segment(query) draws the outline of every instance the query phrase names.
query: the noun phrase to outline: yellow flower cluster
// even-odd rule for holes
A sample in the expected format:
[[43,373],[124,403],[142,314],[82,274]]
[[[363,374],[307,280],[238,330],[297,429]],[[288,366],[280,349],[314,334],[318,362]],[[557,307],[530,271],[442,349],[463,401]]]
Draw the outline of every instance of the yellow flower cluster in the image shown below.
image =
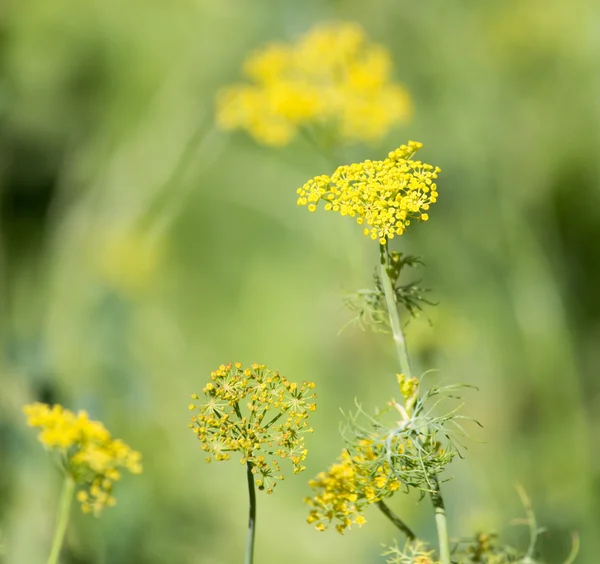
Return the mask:
[[308,206],[309,211],[315,211],[320,201],[326,211],[333,211],[355,219],[359,225],[365,225],[364,234],[384,244],[396,235],[402,235],[410,223],[411,217],[427,222],[429,206],[436,202],[438,194],[436,182],[440,168],[418,161],[412,160],[412,156],[422,147],[421,143],[409,141],[408,145],[403,145],[394,151],[390,152],[387,158],[381,161],[367,161],[357,164],[339,166],[332,176],[323,175],[315,177],[297,190],[298,198],[297,203],[301,206]]
[[77,494],[77,498],[81,503],[82,510],[87,513],[92,511],[98,516],[104,507],[115,505],[116,500],[113,494],[113,484],[121,478],[120,467],[134,474],[140,474],[142,470],[140,453],[133,450],[121,440],[113,439],[101,422],[90,420],[86,411],[80,411],[76,414],[58,405],[51,406],[41,403],[33,403],[23,407],[28,425],[41,429],[38,438],[45,447],[59,455],[64,469],[73,480],[83,488]]
[[352,455],[347,449],[343,450],[337,462],[325,472],[319,473],[316,478],[309,482],[310,487],[316,492],[315,496],[304,500],[312,508],[307,519],[308,524],[316,523],[316,530],[325,531],[333,521],[337,521],[336,528],[341,534],[353,524],[361,525],[366,522],[363,512],[367,506],[391,495],[400,488],[400,483],[391,473],[388,463],[379,464],[372,473],[365,471],[365,463],[374,460],[376,456],[370,441],[364,440],[360,442],[360,449]]
[[303,126],[317,125],[331,127],[339,141],[369,141],[379,139],[395,125],[408,119],[412,112],[411,99],[405,88],[391,80],[392,61],[389,52],[384,47],[369,42],[364,31],[359,25],[351,23],[318,24],[294,43],[273,43],[251,56],[244,65],[244,73],[251,83],[233,85],[220,93],[217,99],[217,120],[225,130],[244,129],[257,140],[270,146],[282,146],[288,144]]
[[[316,410],[314,383],[304,381],[299,385],[288,380],[276,371],[272,372],[264,365],[254,364],[249,368],[242,368],[241,363],[221,365],[212,375],[203,390],[206,400],[198,405],[191,403],[188,409],[199,412],[192,416],[190,426],[202,444],[202,449],[210,454],[206,462],[228,460],[232,452],[242,453],[241,463],[249,465],[255,475],[260,474],[256,482],[259,489],[272,493],[277,479],[284,480],[277,458],[291,460],[295,474],[306,469],[302,464],[307,455],[303,433],[314,431],[307,423],[309,412]],[[192,400],[199,400],[198,394],[192,394]]]

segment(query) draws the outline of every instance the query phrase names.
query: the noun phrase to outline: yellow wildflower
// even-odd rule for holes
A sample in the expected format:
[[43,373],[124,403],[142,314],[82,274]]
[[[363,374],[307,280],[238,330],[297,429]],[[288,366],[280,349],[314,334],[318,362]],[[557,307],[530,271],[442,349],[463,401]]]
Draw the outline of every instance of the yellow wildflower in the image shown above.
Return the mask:
[[120,479],[121,475],[117,468],[124,468],[134,474],[142,473],[141,455],[132,449],[121,440],[113,439],[101,422],[89,420],[88,414],[81,410],[77,414],[58,405],[51,406],[41,403],[33,403],[23,407],[29,426],[39,428],[40,432],[38,438],[43,445],[60,456],[62,465],[74,481],[83,488],[76,494],[84,512],[93,511],[97,516],[104,507],[113,505],[117,502],[112,494],[113,484]]
[[347,449],[343,449],[338,461],[325,472],[319,473],[308,485],[316,492],[314,496],[306,498],[305,502],[311,507],[307,522],[316,526],[317,530],[324,531],[336,520],[335,529],[341,533],[353,524],[361,526],[366,522],[363,512],[367,506],[389,496],[400,487],[400,483],[391,473],[387,464],[381,465],[372,473],[365,471],[365,462],[376,458],[371,441],[364,441],[353,457]]
[[382,46],[369,42],[364,31],[359,25],[351,23],[332,23],[317,25],[293,43],[273,43],[252,55],[244,64],[244,73],[250,82],[231,86],[220,93],[217,99],[217,120],[225,130],[244,129],[258,141],[273,146],[287,145],[303,126],[317,125],[333,127],[339,140],[352,142],[376,140],[383,136],[395,125],[408,119],[413,111],[408,91],[391,79],[392,62],[389,52]]
[[388,154],[387,158],[381,161],[367,161],[357,164],[339,166],[332,176],[322,175],[309,180],[305,185],[297,190],[298,198],[297,203],[301,206],[308,206],[309,211],[315,211],[318,204],[323,203],[324,210],[337,212],[344,216],[354,218],[359,225],[364,225],[364,234],[384,244],[396,235],[402,235],[410,223],[412,217],[426,222],[430,205],[436,202],[438,195],[436,182],[440,168],[411,159],[422,146],[420,142],[409,141],[407,145],[403,145]]
[[221,366],[211,374],[211,381],[204,387],[205,401],[192,408],[199,412],[191,417],[190,427],[200,440],[202,449],[211,455],[207,460],[223,461],[230,459],[230,453],[241,452],[243,464],[249,464],[254,474],[261,474],[256,483],[259,489],[271,493],[278,479],[283,480],[278,459],[288,459],[292,463],[294,474],[306,469],[302,464],[307,455],[303,434],[312,431],[307,422],[308,416],[317,407],[313,400],[317,397],[312,391],[314,384],[310,382],[293,383],[276,371],[270,371],[265,365],[255,364],[243,370],[241,363],[229,364]]

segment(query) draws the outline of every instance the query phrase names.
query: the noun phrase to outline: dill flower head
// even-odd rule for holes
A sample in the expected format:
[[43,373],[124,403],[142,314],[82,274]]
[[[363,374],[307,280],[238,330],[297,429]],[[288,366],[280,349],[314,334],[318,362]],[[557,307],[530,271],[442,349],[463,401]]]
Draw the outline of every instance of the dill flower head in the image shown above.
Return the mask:
[[302,187],[297,190],[299,206],[307,206],[310,211],[315,211],[320,203],[326,211],[333,211],[355,219],[359,225],[364,225],[364,234],[384,244],[396,235],[402,235],[413,218],[426,222],[429,217],[427,212],[431,204],[435,203],[438,196],[436,180],[441,169],[417,160],[411,160],[415,153],[422,147],[421,143],[409,141],[407,145],[403,145],[388,154],[387,158],[381,161],[368,161],[357,164],[339,166],[331,176],[323,175],[311,179]]
[[[272,372],[264,365],[256,364],[244,369],[240,363],[221,365],[211,376],[203,391],[205,399],[198,404],[189,404],[189,410],[196,412],[192,417],[189,426],[196,434],[202,445],[202,449],[208,453],[207,462],[229,460],[232,452],[241,453],[241,463],[249,465],[255,475],[259,475],[256,483],[259,489],[271,494],[277,480],[284,480],[278,459],[287,459],[292,463],[294,474],[306,469],[302,464],[307,455],[303,434],[314,430],[308,425],[308,414],[316,409],[314,387],[312,382],[293,383],[276,371]],[[199,396],[193,393],[192,400],[200,400]]]
[[134,474],[142,473],[141,455],[119,439],[112,439],[110,434],[101,422],[90,420],[86,411],[79,411],[77,414],[58,405],[51,406],[41,403],[33,403],[23,407],[29,426],[40,429],[38,439],[46,448],[59,456],[62,467],[81,488],[76,495],[84,513],[92,511],[98,516],[104,507],[115,505],[116,499],[113,494],[113,484],[121,478],[120,469],[125,469]]
[[338,532],[342,533],[353,524],[361,525],[366,522],[363,512],[368,505],[390,496],[400,488],[400,482],[390,471],[389,465],[385,462],[376,466],[372,471],[365,471],[365,462],[374,459],[373,445],[368,441],[363,441],[359,449],[352,454],[348,449],[343,449],[338,461],[325,472],[319,473],[314,480],[309,481],[309,485],[315,492],[315,496],[305,498],[305,502],[312,508],[307,519],[308,524],[315,524],[316,530],[325,531],[334,521]]
[[369,42],[364,31],[359,25],[351,23],[329,23],[315,26],[293,43],[274,42],[252,55],[244,64],[244,73],[249,82],[232,86],[219,93],[217,100],[217,120],[225,130],[244,129],[259,142],[274,146],[285,146],[295,137],[301,127],[316,125],[332,127],[337,138],[348,142],[377,140],[383,136],[396,124],[408,120],[413,110],[408,92],[391,78],[392,62],[389,52],[382,46]]

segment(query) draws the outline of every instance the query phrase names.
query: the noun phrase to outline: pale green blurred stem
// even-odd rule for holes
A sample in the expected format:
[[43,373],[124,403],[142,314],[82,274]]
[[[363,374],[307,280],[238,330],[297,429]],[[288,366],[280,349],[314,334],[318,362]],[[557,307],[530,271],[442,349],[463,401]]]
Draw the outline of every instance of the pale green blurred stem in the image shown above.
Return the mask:
[[75,481],[67,474],[64,481],[59,504],[57,519],[57,524],[53,540],[50,554],[46,564],[58,564],[61,550],[68,523],[70,512],[75,489]]
[[[388,243],[380,245],[381,265],[381,278],[393,337],[402,373],[408,378],[412,377],[406,343],[402,329],[394,287],[388,271],[390,267]],[[436,526],[438,534],[440,560],[441,564],[451,564],[448,530],[444,504],[438,481],[436,477],[432,480],[433,490],[430,495],[434,509]]]
[[248,527],[247,542],[245,560],[245,564],[253,564],[256,521],[256,496],[254,476],[252,472],[252,464],[247,461],[247,476],[249,495],[249,516]]

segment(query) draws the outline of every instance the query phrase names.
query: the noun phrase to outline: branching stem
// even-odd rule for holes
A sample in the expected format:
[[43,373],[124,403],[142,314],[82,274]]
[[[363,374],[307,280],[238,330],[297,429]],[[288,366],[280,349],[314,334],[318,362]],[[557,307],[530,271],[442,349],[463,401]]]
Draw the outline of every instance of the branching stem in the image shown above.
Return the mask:
[[402,533],[406,536],[408,540],[412,541],[416,539],[415,533],[411,530],[409,526],[404,523],[382,500],[377,502],[377,505],[381,511]]
[[[392,281],[389,274],[390,264],[388,247],[387,243],[380,245],[381,278],[393,337],[402,373],[408,378],[412,377],[406,343],[402,329],[398,309],[396,296]],[[435,514],[435,519],[438,535],[440,564],[451,564],[450,555],[450,547],[445,509],[438,480],[433,478],[433,490],[430,495]]]

